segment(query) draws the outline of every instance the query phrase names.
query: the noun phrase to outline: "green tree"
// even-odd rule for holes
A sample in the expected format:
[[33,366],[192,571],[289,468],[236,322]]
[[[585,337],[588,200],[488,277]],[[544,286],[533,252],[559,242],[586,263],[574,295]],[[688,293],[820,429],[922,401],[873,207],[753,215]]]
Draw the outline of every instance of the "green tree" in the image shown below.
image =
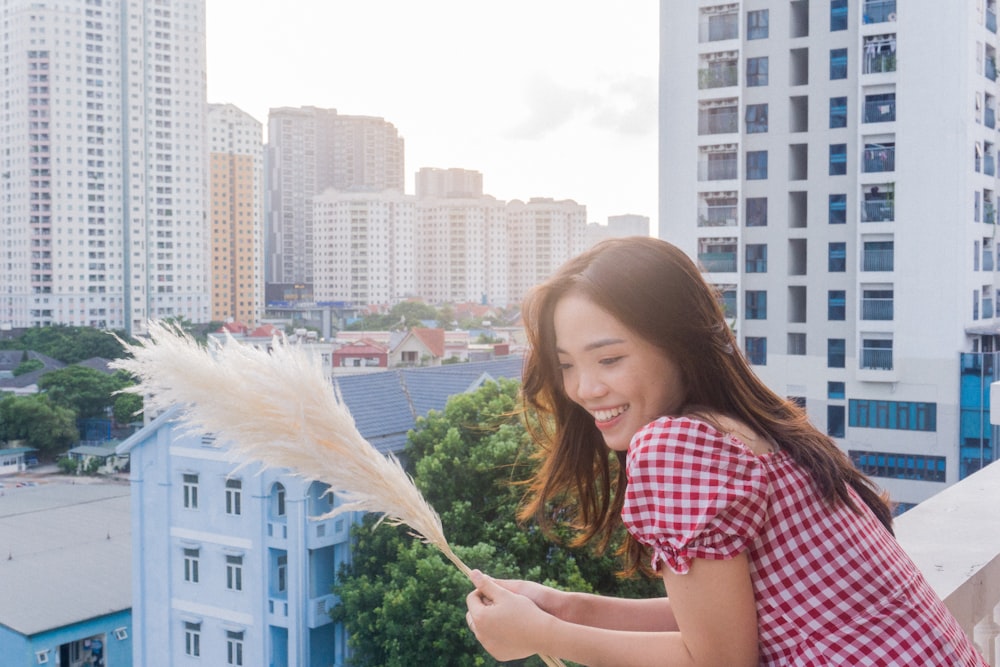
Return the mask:
[[15,377],[21,375],[44,368],[44,363],[37,359],[30,359],[21,362],[12,372]]
[[138,421],[142,421],[142,412],[144,407],[143,398],[137,394],[129,393],[115,395],[112,412],[115,422],[119,424],[126,424]]
[[47,394],[54,404],[72,409],[79,418],[99,417],[104,416],[115,401],[114,393],[123,387],[123,375],[111,375],[83,366],[74,365],[46,373],[38,381],[39,390]]
[[[63,325],[53,325],[28,329],[19,339],[4,341],[3,346],[7,349],[17,349],[32,350],[54,358],[68,364],[74,364],[80,361],[94,357],[114,359],[124,356],[124,349],[119,341],[110,332],[89,327],[82,327]],[[115,331],[117,335],[123,339],[127,338],[123,331]]]
[[47,395],[42,394],[25,396],[6,395],[0,400],[0,440],[25,440],[27,445],[39,449],[42,454],[47,457],[66,449],[80,439],[75,424],[75,414],[71,409],[53,404]]
[[[583,549],[573,549],[553,543],[535,525],[519,525],[515,516],[525,488],[519,483],[531,476],[535,464],[527,455],[532,446],[519,417],[515,415],[519,383],[508,380],[483,385],[476,393],[453,396],[443,412],[431,412],[411,433],[405,453],[413,479],[429,503],[439,512],[449,542],[468,565],[497,576],[524,578],[571,590],[630,596],[663,595],[659,581],[617,579],[615,558]],[[357,531],[352,563],[343,569],[334,590],[342,599],[333,616],[346,625],[354,653],[354,665],[496,665],[495,661],[480,648],[464,624],[464,598],[471,584],[434,549],[408,536],[406,530],[381,527],[373,531],[374,519],[368,518]],[[530,658],[525,665],[541,665],[539,658]]]

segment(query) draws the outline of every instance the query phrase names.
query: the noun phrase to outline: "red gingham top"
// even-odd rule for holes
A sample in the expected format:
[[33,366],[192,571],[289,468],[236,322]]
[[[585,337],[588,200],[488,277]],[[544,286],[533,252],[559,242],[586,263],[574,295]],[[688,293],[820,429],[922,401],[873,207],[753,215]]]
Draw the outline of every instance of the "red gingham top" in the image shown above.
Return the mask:
[[817,495],[810,476],[784,452],[758,456],[739,440],[701,421],[687,418],[660,418],[634,435],[627,457],[628,484],[622,518],[635,539],[652,548],[654,569],[663,563],[679,575],[687,572],[693,558],[720,560],[748,551],[757,609],[761,666],[806,667],[854,666],[885,667],[911,666],[930,667],[987,666],[958,624],[893,537],[859,499],[861,516],[844,507],[831,508]]

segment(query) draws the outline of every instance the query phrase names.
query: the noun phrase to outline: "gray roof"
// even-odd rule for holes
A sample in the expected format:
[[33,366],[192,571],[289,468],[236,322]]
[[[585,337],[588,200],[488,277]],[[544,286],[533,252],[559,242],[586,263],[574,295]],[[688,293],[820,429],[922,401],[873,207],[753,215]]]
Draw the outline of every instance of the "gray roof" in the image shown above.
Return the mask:
[[450,396],[475,390],[484,382],[503,377],[520,380],[524,358],[517,356],[510,356],[490,361],[453,364],[432,367],[394,370],[369,374],[345,376],[336,379],[342,398],[355,420],[355,424],[363,437],[381,452],[400,452],[405,448],[408,431],[415,426],[417,417],[426,415],[430,410],[443,410]]
[[28,636],[131,608],[131,553],[130,490],[127,484],[71,484],[52,482],[32,487],[6,488],[0,496],[0,594],[0,623],[23,635]]

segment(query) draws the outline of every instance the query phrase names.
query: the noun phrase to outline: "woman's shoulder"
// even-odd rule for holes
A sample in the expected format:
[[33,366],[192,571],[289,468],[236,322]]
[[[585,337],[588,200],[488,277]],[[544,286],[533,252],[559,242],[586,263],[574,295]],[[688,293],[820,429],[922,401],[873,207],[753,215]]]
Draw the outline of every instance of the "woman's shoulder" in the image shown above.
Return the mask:
[[668,441],[681,446],[689,444],[698,446],[728,449],[735,446],[741,452],[745,450],[755,455],[765,455],[777,451],[777,447],[772,439],[765,434],[761,434],[741,421],[718,412],[700,410],[678,415],[661,417],[649,423],[636,434],[633,444],[658,441]]

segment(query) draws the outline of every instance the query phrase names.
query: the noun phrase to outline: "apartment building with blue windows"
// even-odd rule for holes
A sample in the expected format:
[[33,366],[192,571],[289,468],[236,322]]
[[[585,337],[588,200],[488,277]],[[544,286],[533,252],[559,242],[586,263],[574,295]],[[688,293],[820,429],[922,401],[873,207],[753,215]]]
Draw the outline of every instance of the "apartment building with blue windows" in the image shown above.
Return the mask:
[[660,177],[660,237],[682,246],[717,287],[745,352],[770,387],[804,405],[812,418],[905,509],[995,460],[995,428],[989,424],[989,385],[998,378],[1000,246],[995,242],[997,190],[997,33],[995,0],[944,5],[927,1],[843,0],[789,2],[700,0],[692,3],[661,2]]

